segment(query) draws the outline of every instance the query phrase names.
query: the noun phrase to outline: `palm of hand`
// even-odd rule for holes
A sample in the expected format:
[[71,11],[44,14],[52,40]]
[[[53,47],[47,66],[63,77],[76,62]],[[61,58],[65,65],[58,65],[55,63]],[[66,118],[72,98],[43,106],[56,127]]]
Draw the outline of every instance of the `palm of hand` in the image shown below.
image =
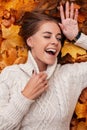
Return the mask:
[[69,40],[73,40],[78,33],[78,24],[76,20],[69,18],[67,18],[63,20],[62,23],[62,30],[64,34]]
[[75,10],[74,5],[72,2],[70,6],[70,3],[67,1],[65,5],[65,12],[62,5],[60,5],[60,14],[62,23],[60,25],[61,28],[63,33],[66,37],[67,39],[71,40],[75,39],[76,35],[77,36],[79,28],[78,27],[78,21],[77,23],[78,17],[78,9],[76,9]]

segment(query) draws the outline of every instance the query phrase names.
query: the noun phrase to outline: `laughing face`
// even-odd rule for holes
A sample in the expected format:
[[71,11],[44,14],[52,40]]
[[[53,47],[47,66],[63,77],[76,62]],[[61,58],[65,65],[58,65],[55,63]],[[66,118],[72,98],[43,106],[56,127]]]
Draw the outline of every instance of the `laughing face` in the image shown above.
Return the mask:
[[46,69],[47,67],[47,65],[51,65],[54,64],[54,63],[56,59],[58,54],[59,54],[61,47],[61,33],[60,29],[56,23],[54,22],[44,22],[39,28],[39,30],[32,36],[28,38],[27,42],[28,46],[32,47],[31,48],[31,52],[34,58],[37,63],[40,70],[41,71]]

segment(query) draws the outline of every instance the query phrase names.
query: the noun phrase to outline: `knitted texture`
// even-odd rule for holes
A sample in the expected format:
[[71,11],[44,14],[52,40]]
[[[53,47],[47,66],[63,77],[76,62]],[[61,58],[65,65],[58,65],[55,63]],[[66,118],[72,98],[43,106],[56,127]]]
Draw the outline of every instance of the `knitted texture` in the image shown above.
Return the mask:
[[28,59],[25,64],[15,65],[8,67],[5,68],[2,72],[0,76],[0,130],[69,130],[71,118],[74,111],[75,106],[79,96],[83,88],[87,87],[87,62],[83,63],[79,63],[63,65],[63,66],[59,65],[58,66],[56,61],[54,65],[48,67],[46,72],[48,75],[49,84],[49,88],[36,100],[30,100],[23,96],[21,93],[32,74],[33,69],[34,70],[38,73],[39,71],[37,65],[32,56],[30,52],[29,53]]

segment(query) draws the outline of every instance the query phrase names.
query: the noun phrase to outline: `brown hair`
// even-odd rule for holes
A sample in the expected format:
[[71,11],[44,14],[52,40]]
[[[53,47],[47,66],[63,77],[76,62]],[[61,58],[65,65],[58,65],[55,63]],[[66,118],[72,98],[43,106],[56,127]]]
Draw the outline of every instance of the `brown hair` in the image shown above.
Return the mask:
[[[20,30],[19,35],[22,36],[24,40],[26,45],[28,48],[29,50],[30,48],[27,44],[26,42],[28,38],[36,33],[39,29],[42,22],[48,21],[55,22],[59,27],[60,28],[59,24],[58,24],[60,21],[60,19],[56,19],[53,17],[41,12],[37,12],[36,11],[32,12],[25,12],[22,18],[21,22],[21,26]],[[61,42],[62,46],[63,46],[65,38],[62,32],[61,31],[62,38]],[[62,58],[61,57],[61,50],[58,56],[58,59]]]
[[24,38],[24,39],[26,43],[27,38],[31,36],[37,32],[40,26],[41,22],[46,21],[52,21],[56,23],[57,25],[58,23],[58,21],[51,16],[48,15],[44,13],[36,12],[25,12],[25,13],[22,19],[21,28],[19,34],[20,35]]

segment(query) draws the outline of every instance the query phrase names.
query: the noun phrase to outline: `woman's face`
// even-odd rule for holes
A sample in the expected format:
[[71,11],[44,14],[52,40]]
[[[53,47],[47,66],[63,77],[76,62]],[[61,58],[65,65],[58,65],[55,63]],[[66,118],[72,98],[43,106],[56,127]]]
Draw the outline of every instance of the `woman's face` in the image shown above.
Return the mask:
[[41,69],[41,65],[43,67],[47,67],[47,65],[51,65],[54,64],[54,63],[56,59],[58,54],[59,54],[61,47],[61,32],[59,27],[58,26],[55,22],[44,22],[40,27],[38,31],[32,36],[28,38],[27,43],[31,48],[31,52],[38,65]]

